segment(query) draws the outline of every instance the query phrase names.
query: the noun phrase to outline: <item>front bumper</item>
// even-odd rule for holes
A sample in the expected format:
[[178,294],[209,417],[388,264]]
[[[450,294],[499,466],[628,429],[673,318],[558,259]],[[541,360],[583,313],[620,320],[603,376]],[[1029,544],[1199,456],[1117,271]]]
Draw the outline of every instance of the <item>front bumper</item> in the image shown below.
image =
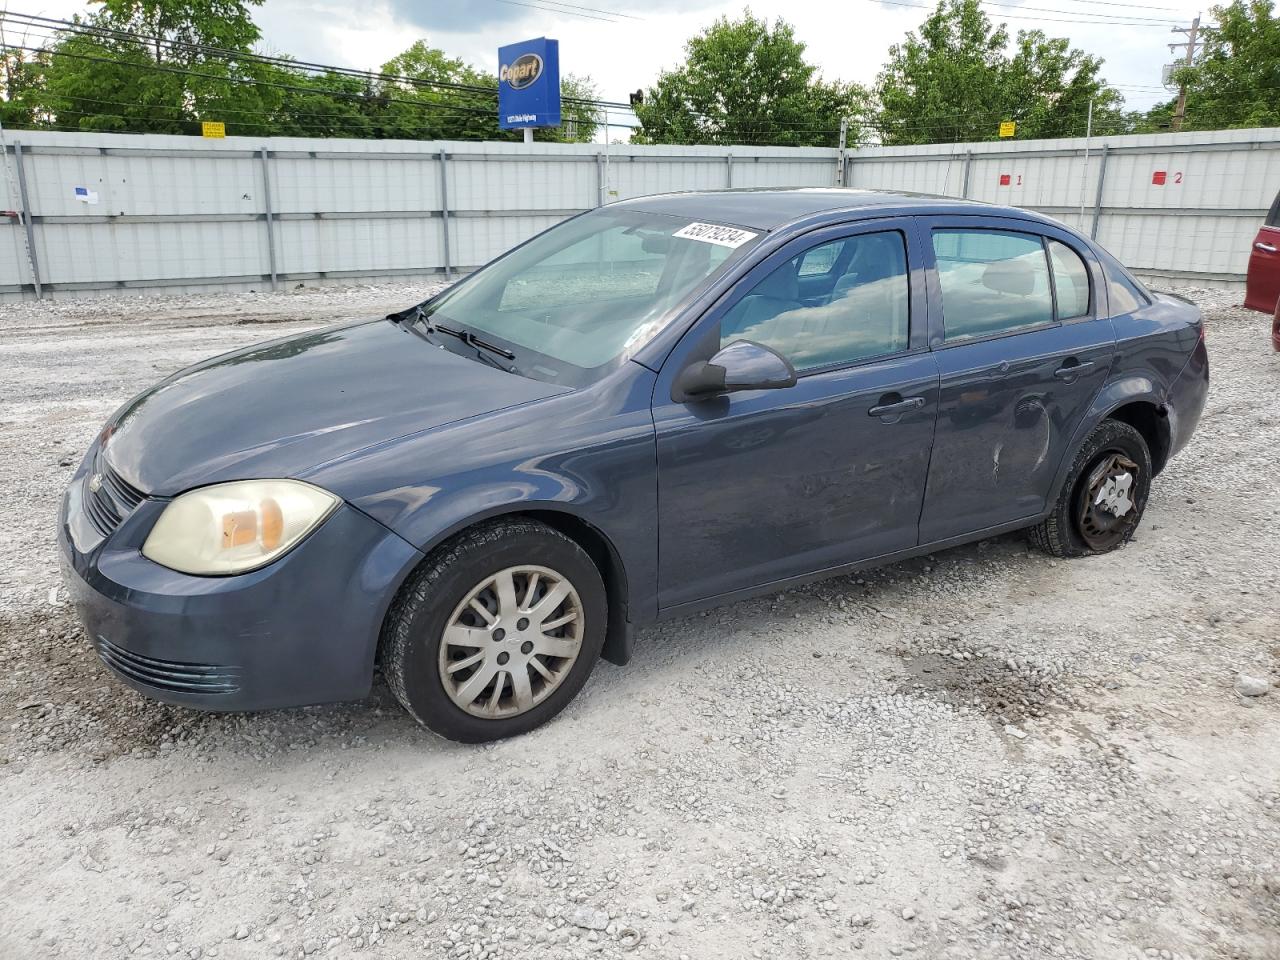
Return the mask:
[[196,577],[171,570],[142,557],[141,546],[166,502],[146,498],[105,538],[85,521],[83,465],[64,496],[59,518],[59,544],[65,582],[99,656],[118,678],[143,694],[168,703],[211,710],[251,710],[357,699],[369,693],[380,626],[396,588],[422,556],[410,544],[346,503],[288,554],[263,569],[236,576]]

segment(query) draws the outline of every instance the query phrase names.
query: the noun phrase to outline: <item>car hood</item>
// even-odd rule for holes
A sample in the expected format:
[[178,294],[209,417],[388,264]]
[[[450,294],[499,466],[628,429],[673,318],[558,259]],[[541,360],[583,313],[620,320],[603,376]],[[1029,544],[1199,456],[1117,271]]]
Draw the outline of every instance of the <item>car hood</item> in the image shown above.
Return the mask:
[[187,368],[146,391],[124,407],[106,430],[106,459],[125,480],[150,495],[170,496],[199,485],[238,479],[295,477],[331,459],[395,438],[566,392],[568,388],[520,377],[438,347],[392,321],[381,320],[352,326],[322,329],[233,352]]

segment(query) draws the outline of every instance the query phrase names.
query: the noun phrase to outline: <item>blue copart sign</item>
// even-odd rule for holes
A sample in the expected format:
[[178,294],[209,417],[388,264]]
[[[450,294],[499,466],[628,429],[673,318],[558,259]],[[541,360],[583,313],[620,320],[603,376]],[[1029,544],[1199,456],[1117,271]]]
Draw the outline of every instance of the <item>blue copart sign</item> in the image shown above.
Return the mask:
[[499,120],[501,129],[559,126],[561,122],[560,84],[557,39],[538,38],[499,48]]

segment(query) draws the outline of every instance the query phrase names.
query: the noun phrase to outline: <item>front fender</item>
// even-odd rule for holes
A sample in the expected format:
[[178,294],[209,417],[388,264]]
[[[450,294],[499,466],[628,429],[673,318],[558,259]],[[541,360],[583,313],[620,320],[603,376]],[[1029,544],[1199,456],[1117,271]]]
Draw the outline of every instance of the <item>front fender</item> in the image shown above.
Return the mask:
[[629,364],[615,377],[592,387],[393,441],[325,465],[307,479],[341,496],[425,553],[469,526],[506,513],[543,513],[572,519],[565,532],[588,530],[606,543],[623,570],[627,593],[623,600],[632,619],[644,622],[656,615],[657,495],[654,428],[649,406],[654,374],[637,364]]

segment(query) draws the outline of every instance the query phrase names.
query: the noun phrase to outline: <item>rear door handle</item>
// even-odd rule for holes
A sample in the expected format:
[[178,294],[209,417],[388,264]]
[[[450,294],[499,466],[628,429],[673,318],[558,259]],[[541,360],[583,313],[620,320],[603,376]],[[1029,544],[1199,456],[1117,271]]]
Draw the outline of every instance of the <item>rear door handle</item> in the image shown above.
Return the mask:
[[1085,361],[1065,364],[1054,371],[1055,378],[1067,381],[1072,380],[1095,365],[1093,361]]
[[1258,241],[1260,242],[1255,242],[1254,247],[1256,250],[1268,253],[1277,253],[1277,247],[1269,243]]
[[881,402],[868,410],[868,415],[874,418],[882,418],[899,416],[913,410],[921,408],[925,405],[925,398],[918,396],[895,400],[891,399],[896,395],[891,394],[880,398]]

